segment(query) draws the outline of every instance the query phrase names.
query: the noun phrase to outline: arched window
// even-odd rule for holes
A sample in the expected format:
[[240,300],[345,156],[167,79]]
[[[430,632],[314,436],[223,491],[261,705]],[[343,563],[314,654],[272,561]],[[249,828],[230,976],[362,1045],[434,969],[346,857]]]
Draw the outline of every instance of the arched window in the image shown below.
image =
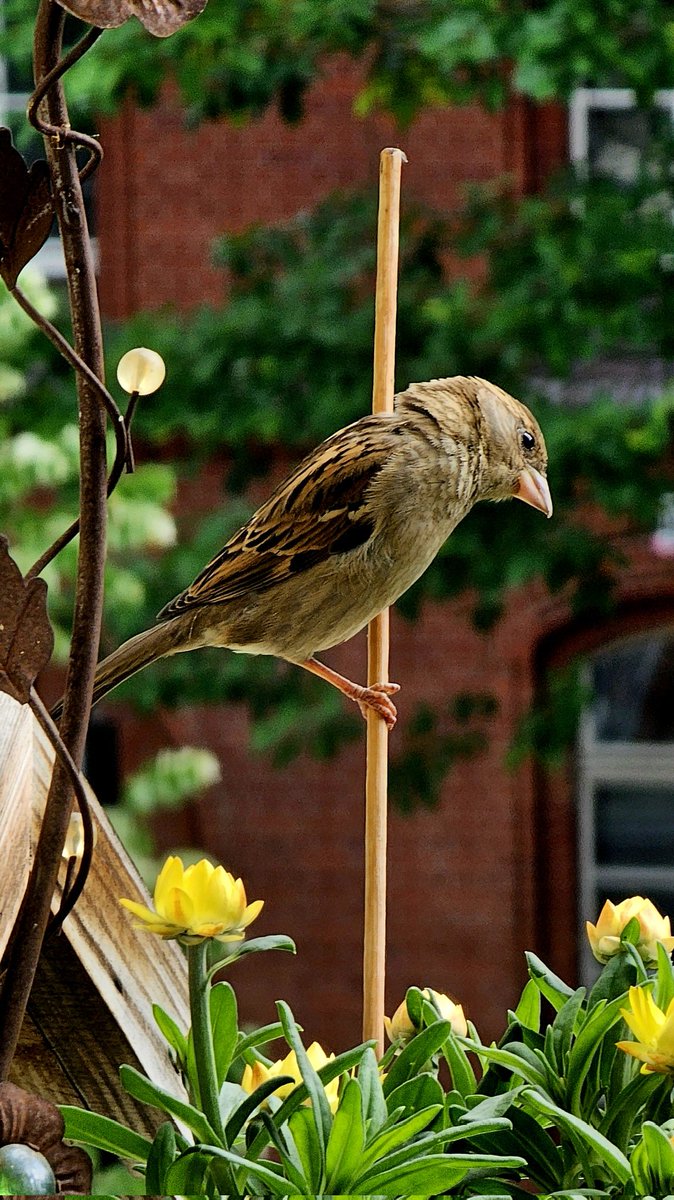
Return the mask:
[[581,936],[581,975],[587,980],[594,974],[584,932],[585,917],[595,920],[605,898],[616,902],[637,893],[649,897],[664,915],[674,916],[674,629],[663,630],[614,642],[591,655],[588,666],[593,698],[581,721],[577,755],[579,912],[583,925]]

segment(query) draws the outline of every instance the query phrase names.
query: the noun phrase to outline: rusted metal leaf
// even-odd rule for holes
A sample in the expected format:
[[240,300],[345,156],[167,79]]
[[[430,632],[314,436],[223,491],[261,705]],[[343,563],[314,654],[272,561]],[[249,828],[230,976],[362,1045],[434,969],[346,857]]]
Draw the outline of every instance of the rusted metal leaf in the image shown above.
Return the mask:
[[58,0],[68,12],[93,25],[103,28],[111,28],[119,26],[134,15],[152,35],[159,37],[166,37],[177,31],[180,27],[198,15],[205,7],[207,0]]
[[14,1144],[28,1145],[42,1153],[48,1161],[54,1173],[59,1193],[89,1195],[93,1176],[91,1162],[85,1151],[64,1143],[64,1120],[56,1105],[9,1082],[1,1082],[0,1087],[0,1146]]
[[10,130],[0,126],[0,274],[9,288],[14,286],[21,270],[36,254],[49,236],[54,214],[50,191],[49,172],[46,161],[38,160],[28,169],[23,157],[13,145]]
[[0,689],[22,703],[28,702],[31,688],[38,673],[50,661],[54,640],[46,609],[46,582],[39,578],[24,580],[18,567],[9,554],[7,538],[0,536]]

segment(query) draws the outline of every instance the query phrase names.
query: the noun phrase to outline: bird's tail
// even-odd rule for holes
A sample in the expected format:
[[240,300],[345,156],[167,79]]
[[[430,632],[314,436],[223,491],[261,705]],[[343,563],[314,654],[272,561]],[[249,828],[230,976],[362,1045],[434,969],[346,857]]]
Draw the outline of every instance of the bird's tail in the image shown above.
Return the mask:
[[[108,692],[153,661],[175,651],[175,640],[173,622],[165,622],[149,629],[129,639],[100,663],[95,674],[92,704],[96,703]],[[50,712],[54,720],[59,720],[63,709],[63,703],[61,699]]]

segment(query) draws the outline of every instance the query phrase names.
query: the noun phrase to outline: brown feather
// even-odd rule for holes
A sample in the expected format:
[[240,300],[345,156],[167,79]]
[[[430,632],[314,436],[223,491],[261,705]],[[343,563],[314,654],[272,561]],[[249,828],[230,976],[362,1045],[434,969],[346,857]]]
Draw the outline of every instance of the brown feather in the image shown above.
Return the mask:
[[168,604],[158,615],[158,620],[165,620],[198,606],[216,604],[264,590],[339,553],[362,544],[372,534],[373,524],[366,502],[368,490],[397,444],[399,421],[387,413],[384,420],[373,417],[364,418],[334,435],[306,458],[203,570],[186,590]]

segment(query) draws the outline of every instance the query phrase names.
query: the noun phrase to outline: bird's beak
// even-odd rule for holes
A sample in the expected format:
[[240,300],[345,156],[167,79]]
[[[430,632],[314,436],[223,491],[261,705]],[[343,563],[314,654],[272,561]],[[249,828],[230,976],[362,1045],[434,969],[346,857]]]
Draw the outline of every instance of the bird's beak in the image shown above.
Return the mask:
[[553,507],[549,486],[546,479],[539,471],[532,467],[525,467],[519,475],[514,492],[514,496],[544,513],[549,519],[552,515]]

